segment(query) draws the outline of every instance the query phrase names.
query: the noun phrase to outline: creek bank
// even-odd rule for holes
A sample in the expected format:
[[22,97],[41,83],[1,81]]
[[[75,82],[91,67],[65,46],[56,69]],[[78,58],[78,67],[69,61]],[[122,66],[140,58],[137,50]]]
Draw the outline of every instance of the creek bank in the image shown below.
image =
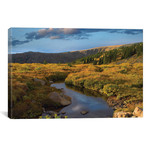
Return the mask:
[[39,117],[43,119],[46,118],[44,119],[48,118],[46,119],[50,118],[52,119],[53,118],[66,118],[68,117],[64,115],[64,114],[56,112],[57,111],[45,111],[45,112],[41,114],[43,115]]
[[134,116],[139,117],[143,117],[143,109],[142,109],[138,107],[136,107],[133,113]]
[[[93,94],[99,93],[99,94],[104,96],[106,99],[106,101],[108,104],[114,111],[113,117],[115,118],[126,117],[143,117],[143,110],[141,108],[137,107],[139,104],[139,102],[137,101],[134,102],[134,104],[129,104],[131,103],[126,104],[126,101],[130,98],[119,98],[118,100],[117,96],[112,96],[106,97],[108,96],[101,91],[98,92],[90,89],[87,89]],[[70,85],[67,86],[74,87],[82,89],[86,89],[87,88],[82,88],[78,86]],[[130,111],[131,109],[130,107],[132,106],[133,110],[134,111]],[[136,107],[133,108],[133,106],[134,106]],[[127,111],[124,111],[125,110]]]
[[115,112],[113,116],[115,118],[121,118],[124,117],[122,118],[129,117],[134,117],[132,118],[139,117],[143,117],[143,110],[141,108],[137,107],[136,107],[133,112],[127,112],[121,111],[119,112]]
[[[128,99],[121,98],[119,99],[118,100],[116,96],[110,96],[109,98],[108,96],[107,102],[109,105],[110,106],[114,109],[114,113],[113,117],[117,118],[126,117],[143,117],[143,109],[139,107],[135,107],[134,111],[132,112],[133,111],[127,111],[130,110],[130,107],[124,102]],[[128,110],[126,111],[119,111],[117,110],[122,110],[124,109]],[[139,105],[137,104],[139,103],[135,102],[134,106]]]
[[[50,80],[46,81],[41,79],[35,78],[31,80],[35,83],[35,85],[39,90],[39,86],[40,88],[39,92],[40,91],[39,98],[40,104],[42,108],[42,111],[40,115],[41,115],[40,117],[41,119],[41,116],[47,116],[51,118],[58,118],[59,116],[62,118],[66,117],[63,115],[65,114],[64,112],[60,115],[59,112],[62,108],[71,104],[72,103],[71,99],[72,101],[71,97],[68,96],[64,94],[64,90],[62,89],[58,89],[54,87],[51,87],[51,86],[54,82]],[[45,87],[50,88],[46,90]],[[44,90],[43,93],[41,90]],[[35,103],[37,103],[36,100]],[[38,97],[38,94],[37,95]]]
[[[71,104],[72,102],[71,96],[70,98],[69,95],[65,95],[63,86],[62,88],[58,88],[59,92],[50,92],[48,96],[48,103],[47,101],[48,110],[51,110],[55,113],[53,114],[49,113],[50,111],[46,111],[41,115],[43,116],[48,115],[46,116],[50,116],[50,118],[55,118],[56,116],[56,115],[62,118],[64,117],[64,115],[68,112],[64,111],[60,112],[61,111],[54,112],[55,111],[60,108],[62,108]],[[106,99],[107,104],[114,110],[113,118],[131,117],[142,117],[143,113],[143,112],[140,108],[136,107],[134,111],[135,112],[132,112],[128,111],[128,106],[123,102],[125,102],[125,98],[116,99],[118,98],[115,96],[111,96]],[[83,109],[78,112],[82,115],[85,115],[89,113],[89,111]],[[90,90],[91,94],[95,94],[95,96],[98,92]],[[101,94],[105,96],[106,95],[100,92],[98,93]],[[124,109],[127,109],[127,111],[122,110]],[[52,83],[54,82],[49,82]],[[83,90],[85,89],[84,87]],[[76,88],[78,88],[77,86]],[[47,110],[47,108],[45,109]]]
[[[56,91],[50,92],[47,99],[49,100],[49,104],[48,102],[47,106],[57,107],[55,108],[62,107],[72,104],[71,103],[71,98],[69,96],[65,95],[62,89],[59,90],[58,88],[56,93]],[[45,81],[40,79],[35,78],[33,79],[35,83],[36,82],[39,83],[43,86],[47,84]],[[53,85],[53,81],[52,81],[47,82],[51,85],[52,83]]]
[[109,105],[110,106],[115,110],[121,108],[127,108],[126,104],[124,103],[125,99],[121,98],[122,99],[117,99],[117,97],[115,96],[111,96],[107,98],[107,102]]

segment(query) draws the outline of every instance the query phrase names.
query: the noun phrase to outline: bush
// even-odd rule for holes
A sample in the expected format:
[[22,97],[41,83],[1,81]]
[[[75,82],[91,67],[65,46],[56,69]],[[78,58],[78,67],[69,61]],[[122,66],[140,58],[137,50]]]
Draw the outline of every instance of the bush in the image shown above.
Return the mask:
[[30,82],[27,82],[26,84],[29,90],[34,90],[35,88],[34,84]]
[[99,67],[94,71],[98,72],[102,72],[104,70],[100,67]]
[[42,110],[42,106],[39,104],[31,102],[31,100],[27,99],[23,101],[16,104],[12,110],[13,112],[13,118],[35,118],[39,116],[40,114],[41,116]]
[[93,62],[93,65],[97,65],[97,61],[95,59]]
[[46,60],[44,60],[43,64],[47,64]]
[[113,96],[117,95],[117,93],[119,90],[119,86],[115,84],[109,84],[105,85],[103,89],[103,93],[104,93],[108,96]]
[[142,88],[143,88],[143,84],[132,84],[131,87]]
[[120,73],[125,74],[127,74],[127,69],[124,69],[120,71]]
[[41,70],[41,67],[38,67],[34,70]]
[[84,84],[85,80],[83,79],[79,79],[75,81],[74,80],[74,85],[80,87],[84,87]]
[[67,66],[72,67],[72,64],[70,63],[68,63]]
[[95,80],[93,79],[88,79],[90,80],[85,80],[84,85],[85,88],[90,89],[97,91],[103,88],[103,85],[102,81]]
[[[65,80],[65,79],[69,73],[68,72],[62,73],[64,72],[55,72],[51,75],[50,75],[48,79],[54,81],[58,81]],[[47,78],[46,77],[46,79],[47,79]]]

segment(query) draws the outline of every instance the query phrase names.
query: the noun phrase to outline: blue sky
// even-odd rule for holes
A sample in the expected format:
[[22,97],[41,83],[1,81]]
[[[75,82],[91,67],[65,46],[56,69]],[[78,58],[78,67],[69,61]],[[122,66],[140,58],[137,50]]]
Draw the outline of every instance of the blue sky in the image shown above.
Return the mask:
[[9,37],[8,42],[9,48],[10,50],[11,49],[11,53],[21,53],[30,51],[35,52],[56,53],[63,52],[81,50],[96,47],[114,45],[126,44],[130,43],[143,42],[143,30],[139,29],[88,29],[66,28],[12,28],[10,29],[9,30]]

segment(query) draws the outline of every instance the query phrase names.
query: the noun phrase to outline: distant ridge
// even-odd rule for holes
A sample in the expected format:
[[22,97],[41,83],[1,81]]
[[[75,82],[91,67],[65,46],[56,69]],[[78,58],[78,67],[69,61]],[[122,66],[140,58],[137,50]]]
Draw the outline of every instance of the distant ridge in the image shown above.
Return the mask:
[[126,44],[124,45],[115,45],[111,46],[97,47],[89,49],[76,51],[67,52],[59,53],[47,53],[33,52],[29,52],[13,54],[9,54],[8,57],[8,62],[11,63],[43,63],[45,60],[48,63],[67,63],[72,62],[76,60],[90,55],[95,54],[99,52],[102,52],[115,49],[120,47],[123,46],[127,46],[132,44]]

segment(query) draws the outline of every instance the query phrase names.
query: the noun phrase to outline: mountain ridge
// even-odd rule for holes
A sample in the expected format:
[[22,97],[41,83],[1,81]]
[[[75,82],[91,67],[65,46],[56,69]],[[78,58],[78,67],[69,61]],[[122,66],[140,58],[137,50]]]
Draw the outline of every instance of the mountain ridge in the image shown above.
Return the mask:
[[90,55],[95,54],[99,52],[102,52],[112,50],[118,48],[122,46],[127,46],[132,44],[124,44],[122,45],[116,45],[108,46],[96,47],[88,49],[81,50],[75,51],[66,52],[58,53],[49,53],[33,52],[31,51],[23,53],[11,54],[8,55],[8,62],[11,63],[44,63],[45,60],[48,63],[67,63],[75,61],[77,59],[79,59]]

